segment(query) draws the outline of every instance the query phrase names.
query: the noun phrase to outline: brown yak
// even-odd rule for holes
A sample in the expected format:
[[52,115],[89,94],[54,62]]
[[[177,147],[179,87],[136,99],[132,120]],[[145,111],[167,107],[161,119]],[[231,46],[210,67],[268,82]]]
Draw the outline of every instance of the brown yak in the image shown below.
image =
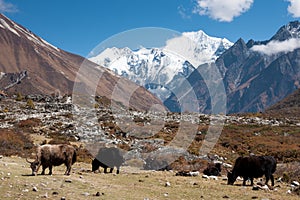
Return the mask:
[[46,145],[39,146],[37,149],[36,157],[35,161],[31,162],[26,159],[26,161],[30,163],[30,166],[32,170],[32,175],[37,175],[40,166],[42,166],[42,171],[41,175],[45,175],[45,169],[49,167],[49,175],[53,174],[52,173],[52,167],[54,166],[58,166],[62,164],[65,164],[67,168],[65,172],[65,175],[70,175],[71,167],[76,161],[76,151],[74,147],[70,145],[64,144],[60,144],[56,145],[44,144]]

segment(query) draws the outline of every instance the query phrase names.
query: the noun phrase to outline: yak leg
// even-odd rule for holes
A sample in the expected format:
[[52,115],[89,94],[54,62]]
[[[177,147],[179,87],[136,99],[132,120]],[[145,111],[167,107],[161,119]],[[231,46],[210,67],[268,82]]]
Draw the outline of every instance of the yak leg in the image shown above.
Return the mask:
[[104,167],[104,173],[107,173],[107,167]]
[[271,174],[270,176],[272,184],[273,187],[274,185],[274,176]]
[[243,186],[247,185],[246,184],[246,180],[247,182],[248,177],[243,177]]
[[269,178],[270,180],[271,178],[272,186],[274,186],[274,178],[272,174],[267,173],[265,174],[266,180],[265,184],[268,185]]
[[[47,167],[43,166],[42,165],[42,170],[41,175],[44,175],[45,173],[45,171]],[[37,172],[39,168],[38,166],[37,170]]]
[[71,164],[66,164],[67,170],[66,168],[65,175],[70,175],[71,168]]
[[120,170],[120,167],[117,167],[117,172],[115,173],[119,174]]
[[254,178],[252,177],[250,178],[251,184],[252,187],[254,184],[253,182]]
[[50,165],[49,168],[49,175],[52,175],[52,165]]
[[110,168],[110,172],[108,173],[112,173],[113,172],[113,168]]

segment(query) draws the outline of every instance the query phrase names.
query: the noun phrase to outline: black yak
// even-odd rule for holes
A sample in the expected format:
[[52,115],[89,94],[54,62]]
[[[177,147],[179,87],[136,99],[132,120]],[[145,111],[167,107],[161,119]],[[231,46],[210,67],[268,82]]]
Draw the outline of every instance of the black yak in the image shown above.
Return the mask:
[[266,185],[271,178],[272,186],[274,186],[274,178],[272,174],[276,171],[276,165],[277,163],[274,157],[270,156],[250,156],[248,157],[240,157],[236,159],[234,166],[232,171],[227,173],[228,180],[228,184],[233,185],[233,184],[238,176],[244,177],[243,178],[243,186],[245,186],[248,179],[250,179],[251,183],[252,186],[253,184],[253,178],[257,178],[262,177],[264,174],[266,178]]
[[221,176],[221,163],[209,163],[206,169],[204,169],[203,174],[207,175],[208,176]]
[[32,175],[37,175],[40,166],[42,166],[42,170],[41,174],[44,175],[45,173],[45,169],[49,167],[49,175],[53,174],[52,173],[52,167],[54,166],[58,166],[62,164],[65,164],[67,168],[65,172],[65,175],[70,175],[71,167],[76,161],[76,151],[74,147],[70,145],[64,144],[60,144],[56,145],[44,144],[46,145],[39,146],[37,149],[36,157],[35,161],[31,162],[26,158],[26,161],[30,163],[30,166],[32,170]]
[[103,147],[105,148],[100,148],[96,157],[92,162],[92,171],[94,172],[99,169],[100,166],[104,168],[104,173],[107,173],[107,168],[110,168],[110,173],[114,172],[113,171],[114,166],[115,167],[117,168],[117,172],[115,173],[119,174],[120,170],[120,166],[123,164],[124,160],[123,156],[122,156],[121,152],[118,148],[112,147]]

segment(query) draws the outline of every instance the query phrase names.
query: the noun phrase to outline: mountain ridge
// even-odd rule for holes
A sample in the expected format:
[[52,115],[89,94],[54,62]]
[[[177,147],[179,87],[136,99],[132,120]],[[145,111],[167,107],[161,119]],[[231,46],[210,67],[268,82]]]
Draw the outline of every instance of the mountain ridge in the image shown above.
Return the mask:
[[[9,88],[5,91],[8,94],[15,94],[19,92],[25,95],[34,93],[51,94],[72,94],[75,83],[82,84],[82,93],[96,85],[96,95],[105,96],[111,100],[115,85],[118,83],[123,84],[123,81],[119,81],[121,77],[114,76],[111,72],[80,56],[62,50],[52,45],[22,26],[14,22],[0,13],[0,72],[7,74],[0,79],[0,86],[6,87],[11,75],[15,73],[19,73],[26,70],[28,76],[13,87]],[[143,88],[139,87],[133,94],[132,101],[132,107],[139,109],[145,109],[150,107],[154,104],[161,104],[160,100]],[[78,79],[78,69],[85,68],[91,72],[88,73],[94,75],[94,79],[86,78]],[[131,89],[137,87],[133,82],[123,80],[127,87],[122,87],[121,94],[126,94],[131,93]],[[92,81],[99,79],[99,82]],[[7,82],[1,84],[1,81]]]
[[[299,87],[300,73],[300,49],[296,48],[289,51],[281,51],[268,55],[262,52],[254,51],[253,46],[258,45],[267,45],[272,42],[277,42],[276,45],[287,45],[284,42],[292,38],[300,40],[300,35],[299,22],[292,22],[279,29],[271,39],[264,42],[256,42],[250,39],[247,43],[241,38],[234,43],[234,45],[227,50],[217,59],[215,63],[221,74],[227,96],[227,113],[255,112],[261,112],[290,94]],[[194,91],[197,95],[198,103],[201,108],[200,112],[211,113],[211,106],[210,97],[202,77],[196,74],[192,74],[188,79],[192,86]],[[166,100],[164,104],[171,104],[171,102],[175,102],[177,97],[173,96]],[[279,35],[287,35],[282,44],[273,38],[283,38]],[[180,108],[175,107],[172,111],[180,112]],[[198,69],[204,66],[199,65]],[[195,73],[200,70],[194,70]],[[288,34],[281,34],[283,33],[290,33]]]
[[[177,86],[184,82],[187,78],[195,69],[194,63],[202,64],[203,63],[215,61],[222,53],[232,45],[230,41],[224,38],[218,38],[209,36],[203,31],[201,30],[196,32],[185,32],[181,35],[173,38],[166,41],[166,46],[157,48],[149,48],[143,47],[137,50],[132,50],[127,47],[122,48],[112,47],[106,49],[94,57],[89,58],[91,61],[108,68],[117,74],[126,78],[146,88],[161,99],[163,101],[167,99],[170,96]],[[178,44],[180,44],[181,49],[178,49]],[[185,52],[181,52],[183,48]],[[192,63],[190,60],[196,61]],[[174,52],[177,53],[175,56]]]

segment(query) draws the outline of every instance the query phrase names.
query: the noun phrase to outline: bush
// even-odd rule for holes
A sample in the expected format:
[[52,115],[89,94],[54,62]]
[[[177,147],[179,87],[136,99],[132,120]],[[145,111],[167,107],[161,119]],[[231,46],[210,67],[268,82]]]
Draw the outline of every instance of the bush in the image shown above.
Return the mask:
[[31,109],[35,109],[35,104],[34,106],[33,100],[29,99],[28,99],[26,104],[26,108]]
[[34,145],[32,141],[30,140],[29,136],[23,133],[5,129],[0,129],[0,154],[6,156],[10,156],[14,155],[23,157],[28,155],[32,153],[34,149]]

